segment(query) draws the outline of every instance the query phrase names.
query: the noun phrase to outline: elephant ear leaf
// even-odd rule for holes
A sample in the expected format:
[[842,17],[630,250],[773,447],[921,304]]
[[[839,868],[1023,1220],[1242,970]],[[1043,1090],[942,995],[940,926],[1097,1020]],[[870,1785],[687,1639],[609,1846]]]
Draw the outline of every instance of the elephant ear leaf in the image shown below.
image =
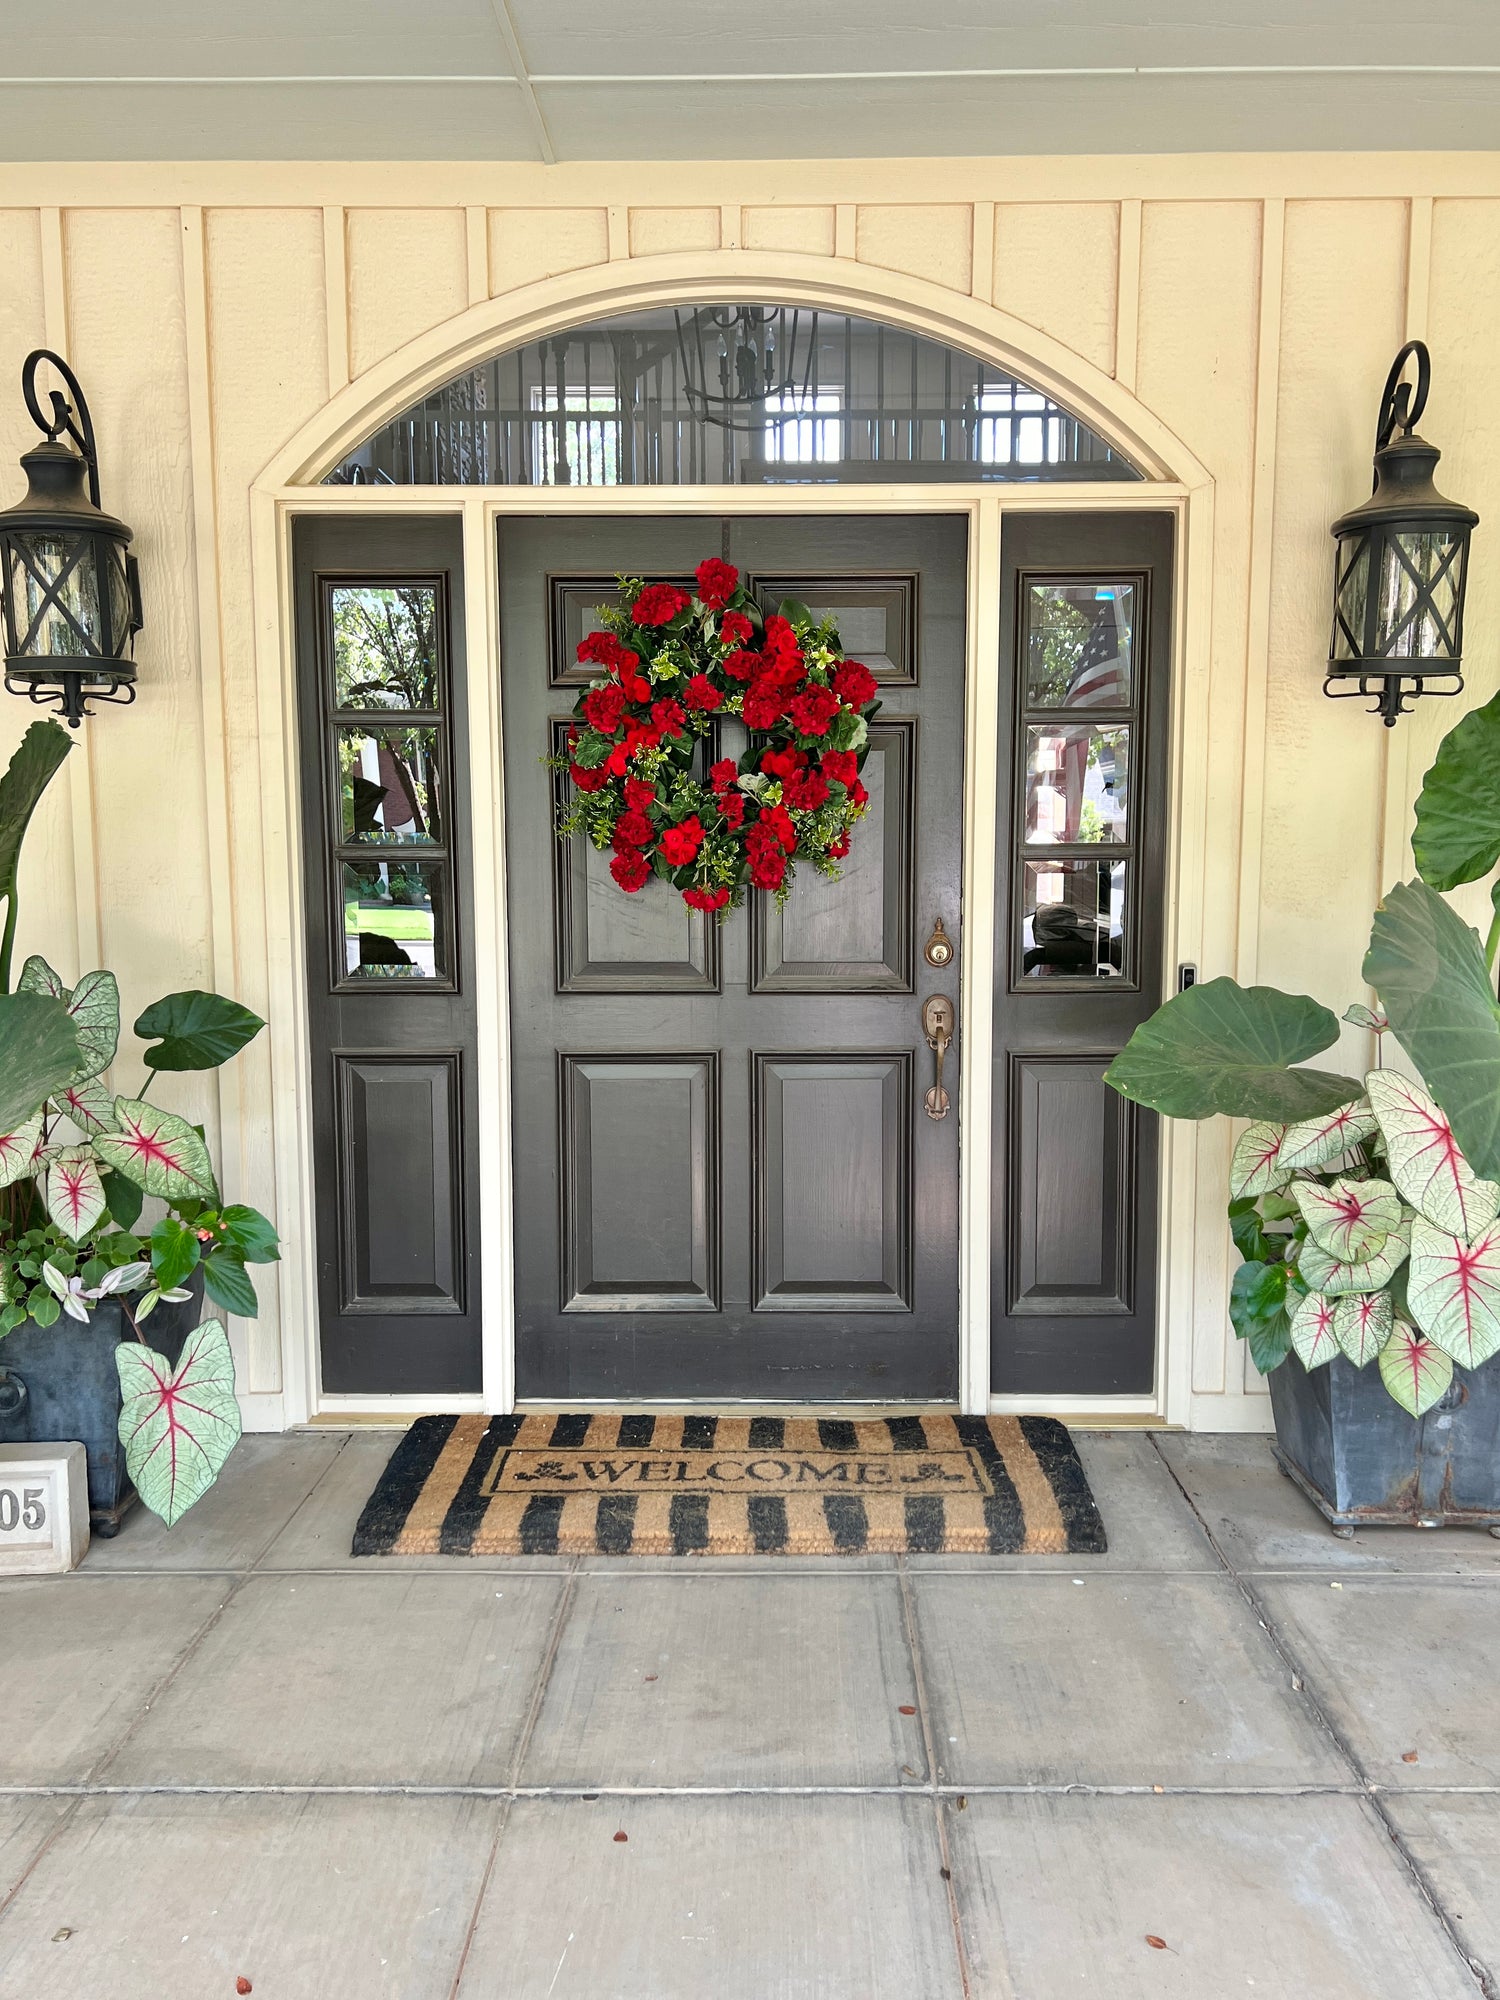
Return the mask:
[[1364,978],[1378,993],[1393,1031],[1447,1117],[1468,1164],[1484,1179],[1500,1182],[1500,1013],[1478,934],[1427,884],[1416,881],[1391,888],[1377,911],[1364,964]]
[[121,1341],[115,1351],[122,1396],[119,1432],[129,1475],[144,1503],[170,1527],[209,1489],[239,1438],[241,1426],[230,1347],[222,1324],[208,1319],[188,1338],[175,1372],[163,1355],[134,1341]]
[[1246,988],[1221,977],[1174,996],[1136,1030],[1106,1073],[1105,1080],[1125,1097],[1173,1117],[1200,1119],[1219,1113],[1284,1124],[1324,1115],[1363,1095],[1360,1081],[1333,1073],[1291,1067],[1331,1046],[1339,1038],[1339,1023],[1331,1011],[1309,997],[1265,987]]
[[22,843],[33,812],[48,784],[73,747],[69,733],[56,722],[38,721],[29,727],[0,780],[0,897],[13,897]]
[[265,1025],[262,1018],[240,1004],[206,991],[192,990],[169,994],[148,1008],[135,1022],[135,1034],[154,1044],[143,1052],[145,1061],[151,1069],[174,1071],[207,1070],[219,1067],[242,1050]]
[[1500,699],[1500,694],[1462,718],[1444,739],[1416,802],[1413,852],[1420,877],[1435,890],[1449,890],[1487,875],[1500,859]]
[[0,1133],[14,1133],[42,1109],[46,1100],[76,1077],[80,1061],[78,1032],[62,1000],[26,991],[0,997]]

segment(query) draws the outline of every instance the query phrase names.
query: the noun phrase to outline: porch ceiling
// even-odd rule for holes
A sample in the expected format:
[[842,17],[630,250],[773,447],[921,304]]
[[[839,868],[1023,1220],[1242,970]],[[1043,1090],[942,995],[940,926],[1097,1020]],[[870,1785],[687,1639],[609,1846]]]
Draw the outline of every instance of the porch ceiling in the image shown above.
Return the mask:
[[1167,13],[1156,0],[956,0],[934,11],[899,0],[760,0],[754,7],[686,0],[258,0],[75,1],[65,10],[7,8],[0,96],[0,157],[11,159],[324,159],[559,160],[784,158],[1206,151],[1490,149],[1500,145],[1500,13],[1491,0],[1436,0],[1424,16],[1395,0],[1181,0]]

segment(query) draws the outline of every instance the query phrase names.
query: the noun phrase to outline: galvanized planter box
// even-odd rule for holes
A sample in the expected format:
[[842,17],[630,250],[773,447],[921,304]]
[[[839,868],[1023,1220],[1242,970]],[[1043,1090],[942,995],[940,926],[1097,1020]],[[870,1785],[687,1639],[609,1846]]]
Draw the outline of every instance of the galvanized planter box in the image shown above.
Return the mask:
[[[86,1448],[92,1532],[107,1537],[115,1533],[135,1496],[126,1473],[124,1451],[117,1434],[122,1401],[113,1352],[122,1338],[131,1337],[119,1302],[105,1299],[95,1308],[86,1326],[64,1315],[49,1329],[26,1320],[0,1340],[0,1444],[78,1441]],[[194,1297],[178,1304],[159,1304],[143,1328],[151,1345],[175,1365],[187,1337],[201,1319],[202,1275],[195,1272],[191,1285]]]
[[1422,1417],[1414,1420],[1389,1397],[1374,1363],[1360,1370],[1342,1355],[1310,1373],[1293,1354],[1267,1377],[1276,1425],[1276,1457],[1283,1471],[1302,1489],[1343,1537],[1366,1525],[1483,1526],[1500,1535],[1500,1359],[1472,1372],[1457,1372],[1446,1396]]

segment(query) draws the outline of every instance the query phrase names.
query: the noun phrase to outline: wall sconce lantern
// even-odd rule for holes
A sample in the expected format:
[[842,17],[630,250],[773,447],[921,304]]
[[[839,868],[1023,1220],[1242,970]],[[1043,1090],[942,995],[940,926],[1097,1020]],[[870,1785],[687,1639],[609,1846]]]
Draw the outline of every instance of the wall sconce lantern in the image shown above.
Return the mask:
[[[1333,523],[1336,545],[1333,626],[1324,692],[1334,698],[1374,697],[1372,709],[1389,728],[1414,699],[1424,694],[1454,695],[1461,691],[1462,627],[1469,541],[1479,515],[1437,493],[1432,478],[1441,453],[1415,434],[1430,390],[1430,357],[1424,342],[1410,341],[1400,350],[1387,378],[1377,432],[1373,497]],[[1415,386],[1402,377],[1412,357],[1418,370]]]
[[[27,410],[46,440],[21,456],[29,487],[21,502],[0,512],[0,626],[5,648],[5,688],[40,705],[56,707],[75,729],[94,700],[129,704],[135,696],[134,637],[143,623],[136,558],[128,553],[132,530],[101,510],[95,436],[86,400],[73,372],[55,353],[40,349],[27,356],[21,378]],[[36,370],[48,361],[67,384],[73,401],[52,390],[50,420],[42,414],[35,388]]]

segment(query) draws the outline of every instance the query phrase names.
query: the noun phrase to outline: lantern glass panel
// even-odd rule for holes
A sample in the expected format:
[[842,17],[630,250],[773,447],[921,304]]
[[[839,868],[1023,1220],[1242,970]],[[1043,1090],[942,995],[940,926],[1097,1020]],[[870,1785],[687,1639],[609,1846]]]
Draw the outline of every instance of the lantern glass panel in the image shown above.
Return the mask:
[[131,651],[133,606],[124,551],[112,542],[98,544],[106,575],[109,607],[108,654],[122,658]]
[[92,537],[45,531],[17,531],[12,538],[9,581],[21,654],[32,658],[98,656],[104,652],[96,548]]
[[1333,659],[1342,660],[1360,657],[1366,618],[1370,565],[1370,540],[1368,534],[1362,533],[1357,536],[1339,540],[1337,558],[1340,581],[1337,593],[1332,652]]
[[1438,660],[1453,657],[1461,555],[1459,535],[1449,528],[1432,530],[1397,532],[1389,536],[1382,550],[1377,648],[1381,655],[1399,659]]

